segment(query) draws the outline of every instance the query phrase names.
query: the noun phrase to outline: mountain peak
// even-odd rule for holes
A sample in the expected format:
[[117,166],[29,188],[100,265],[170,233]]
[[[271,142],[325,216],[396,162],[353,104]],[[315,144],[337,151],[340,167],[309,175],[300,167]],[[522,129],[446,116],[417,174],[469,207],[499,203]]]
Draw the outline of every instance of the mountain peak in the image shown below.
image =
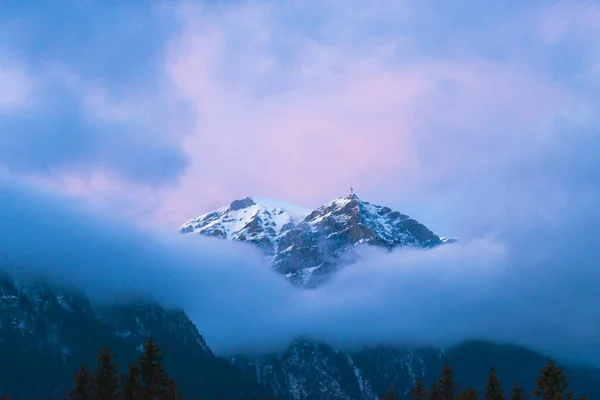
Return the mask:
[[350,200],[355,200],[360,201],[359,197],[355,194],[357,193],[351,192],[346,198]]
[[254,200],[250,197],[246,197],[246,198],[238,200],[234,200],[230,205],[229,207],[229,211],[235,211],[249,207],[256,204]]
[[256,197],[248,197],[233,201],[229,206],[190,220],[181,226],[180,233],[193,233],[253,243],[264,251],[272,267],[294,283],[301,286],[314,286],[343,262],[357,258],[349,254],[358,245],[371,245],[389,249],[399,246],[430,248],[450,241],[443,241],[426,227],[408,216],[387,207],[378,206],[362,200],[351,190],[350,194],[335,199],[314,210],[281,201]]
[[311,211],[306,208],[282,201],[256,197],[247,197],[242,199],[234,200],[230,205],[189,220],[180,227],[180,233],[193,233],[233,240],[253,243],[269,254],[273,253],[281,236],[305,217]]

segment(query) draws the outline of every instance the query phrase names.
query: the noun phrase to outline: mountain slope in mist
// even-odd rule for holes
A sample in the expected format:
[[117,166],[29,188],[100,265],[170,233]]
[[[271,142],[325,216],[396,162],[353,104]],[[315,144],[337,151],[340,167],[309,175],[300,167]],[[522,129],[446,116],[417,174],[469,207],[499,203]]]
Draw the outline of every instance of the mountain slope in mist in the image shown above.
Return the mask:
[[17,398],[24,396],[37,396],[62,398],[66,390],[71,388],[75,373],[83,361],[92,369],[96,364],[95,355],[104,347],[110,348],[123,371],[139,355],[141,343],[148,337],[154,337],[166,356],[165,367],[187,394],[214,400],[223,396],[267,396],[268,392],[224,360],[215,356],[186,314],[180,310],[168,310],[153,302],[147,301],[126,302],[112,305],[93,306],[85,294],[78,290],[42,281],[17,280],[5,274],[0,280],[0,390]]
[[[529,394],[534,390],[539,371],[549,360],[546,356],[519,346],[501,345],[479,341],[469,341],[446,349],[381,346],[350,351],[345,351],[312,340],[298,339],[282,352],[260,357],[237,356],[232,359],[232,363],[273,391],[282,399],[326,400],[331,399],[356,400],[375,400],[383,397],[392,383],[397,394],[407,396],[418,378],[422,379],[427,387],[439,377],[444,364],[452,366],[461,388],[474,387],[482,394],[490,367],[494,366],[507,392],[517,379]],[[600,370],[573,367],[564,369],[569,379],[569,390],[585,394],[590,398],[600,398]]]
[[[361,260],[335,273],[329,282],[311,291],[289,285],[282,275],[265,266],[264,257],[253,245],[207,237],[150,232],[108,214],[92,213],[71,199],[60,198],[15,185],[4,185],[0,191],[0,252],[4,263],[20,275],[39,276],[81,288],[95,302],[132,297],[153,298],[161,304],[184,309],[217,355],[245,354],[251,367],[272,365],[273,381],[291,393],[292,383],[312,382],[312,387],[303,386],[307,394],[317,387],[351,390],[362,385],[350,367],[340,365],[340,354],[356,355],[347,349],[366,347],[385,353],[389,349],[402,352],[406,343],[415,351],[427,346],[450,349],[467,339],[482,339],[500,343],[514,343],[558,358],[584,364],[598,363],[598,292],[596,287],[598,251],[594,243],[598,220],[595,203],[553,214],[554,220],[501,219],[498,239],[463,240],[452,246],[436,246],[425,252],[420,246],[402,246],[392,251],[381,251],[379,246],[357,246]],[[161,320],[161,312],[130,304],[124,309],[113,309],[107,316],[96,307],[76,327],[67,346],[73,354],[87,342],[91,359],[99,346],[91,338],[103,332],[130,351],[136,352],[128,332],[157,332],[147,328],[137,330],[136,316]],[[389,385],[390,374],[403,368],[395,361],[372,361],[374,373],[364,366],[359,375],[367,377],[372,390]],[[319,345],[319,352],[295,351],[291,359],[276,353],[298,337],[310,337],[309,349]],[[7,322],[17,329],[40,326],[46,317],[10,319],[12,309],[6,310]],[[62,352],[51,335],[32,339],[48,340],[49,369],[61,362]],[[188,365],[187,353],[205,354],[202,345],[191,351],[178,345],[172,358],[177,367]],[[479,371],[485,371],[496,360],[490,356],[479,358],[460,352],[456,360],[473,359]],[[176,343],[182,318],[164,319],[165,334]],[[12,349],[29,348],[29,343],[14,342],[6,348],[5,369],[21,355]],[[538,366],[503,348],[497,355],[510,354],[535,375]],[[193,366],[186,369],[211,377],[211,371],[218,369],[209,355],[205,369]],[[55,294],[48,310],[62,310]],[[423,358],[427,371],[433,371],[436,364]],[[7,305],[17,296],[9,286]],[[354,209],[349,202],[335,210]],[[323,212],[334,223],[336,216]],[[75,310],[74,303],[60,299]],[[341,222],[352,220],[343,214]],[[363,365],[352,357],[354,366]]]
[[[489,366],[495,366],[502,381],[508,384],[518,379],[529,391],[547,357],[519,346],[497,345],[487,342],[469,342],[443,350],[434,348],[412,348],[396,346],[378,346],[352,350],[344,350],[314,340],[296,339],[284,351],[263,355],[240,355],[226,359],[216,357],[194,325],[183,311],[166,309],[154,302],[142,300],[120,302],[108,305],[92,304],[85,294],[78,290],[43,281],[18,280],[5,275],[0,282],[0,389],[14,396],[47,396],[59,398],[72,385],[72,377],[82,361],[93,367],[98,349],[107,346],[115,353],[117,362],[123,367],[139,356],[140,346],[145,338],[151,336],[159,343],[165,356],[165,367],[187,394],[208,399],[218,399],[224,396],[265,398],[274,392],[282,400],[324,400],[328,399],[371,400],[381,398],[392,382],[398,393],[407,393],[419,376],[428,383],[437,377],[443,364],[448,363],[455,368],[458,380],[465,386],[482,388]],[[600,395],[600,370],[571,368],[567,372],[572,388],[593,398]]]

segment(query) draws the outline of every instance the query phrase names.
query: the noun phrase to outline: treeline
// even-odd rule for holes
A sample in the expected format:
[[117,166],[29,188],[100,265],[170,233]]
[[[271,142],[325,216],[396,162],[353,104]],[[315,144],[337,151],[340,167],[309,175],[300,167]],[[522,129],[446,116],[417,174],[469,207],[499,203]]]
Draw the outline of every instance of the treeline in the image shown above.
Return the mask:
[[137,361],[131,363],[127,374],[121,374],[112,354],[106,347],[98,354],[98,366],[94,372],[90,372],[84,363],[82,364],[74,379],[74,388],[65,396],[65,400],[178,400],[184,398],[183,393],[180,392],[174,379],[165,372],[162,362],[163,358],[159,346],[149,337],[143,344],[143,352]]
[[[477,390],[468,387],[460,391],[460,384],[455,381],[453,369],[446,365],[443,369],[440,377],[433,382],[428,391],[419,377],[409,395],[408,400],[526,400],[530,399],[553,400],[575,400],[575,394],[568,391],[568,380],[560,367],[556,366],[551,359],[547,365],[540,370],[540,375],[536,382],[537,390],[528,395],[517,381],[515,383],[509,393],[505,393],[502,385],[498,378],[494,368],[490,369],[484,392],[480,394]],[[382,400],[401,400],[395,395],[393,385]],[[576,400],[586,400],[586,396],[582,395]]]
[[[105,347],[97,356],[98,365],[92,373],[83,362],[74,379],[74,387],[65,395],[64,400],[181,400],[185,398],[172,377],[167,374],[162,363],[163,358],[160,347],[149,337],[144,343],[142,355],[135,362],[131,363],[127,372],[122,374],[110,351]],[[527,400],[531,399],[552,400],[586,400],[584,394],[575,399],[575,394],[568,391],[568,379],[561,369],[551,360],[540,371],[540,375],[536,382],[537,390],[528,395],[516,381],[510,391],[506,393],[493,367],[490,369],[484,392],[480,393],[471,387],[460,390],[460,385],[455,379],[453,369],[447,365],[443,367],[440,377],[432,383],[429,389],[425,388],[422,379],[418,378],[408,396],[400,398],[395,394],[393,385],[381,400]],[[9,400],[9,396],[0,396],[0,400]]]
[[[64,395],[63,400],[181,400],[188,399],[180,390],[176,382],[165,370],[162,362],[164,358],[159,347],[151,337],[144,341],[142,354],[137,360],[130,364],[127,373],[121,373],[113,355],[108,348],[102,349],[97,357],[97,368],[93,371],[89,370],[85,363],[82,363],[75,376],[72,389]],[[0,400],[9,400],[14,399],[7,395],[0,395]],[[48,398],[57,398],[53,396]]]

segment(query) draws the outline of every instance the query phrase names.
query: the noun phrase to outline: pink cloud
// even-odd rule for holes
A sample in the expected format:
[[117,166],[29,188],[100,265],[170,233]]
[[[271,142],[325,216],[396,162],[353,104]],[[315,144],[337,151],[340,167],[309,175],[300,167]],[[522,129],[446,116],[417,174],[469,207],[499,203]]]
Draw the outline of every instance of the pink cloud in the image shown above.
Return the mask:
[[25,71],[24,69],[6,59],[4,59],[0,55],[0,89],[0,112],[5,111],[14,111],[22,108],[30,103],[34,84],[32,80]]
[[[81,200],[89,209],[112,215],[117,218],[122,217],[138,222],[142,226],[150,228],[159,227],[163,228],[173,227],[171,222],[164,223],[166,219],[157,214],[158,206],[158,191],[143,185],[133,185],[120,179],[113,173],[106,171],[98,170],[85,172],[62,169],[49,176],[32,175],[16,180],[20,183],[24,182],[38,189],[50,192],[58,192],[70,197]],[[6,179],[12,179],[7,175]]]
[[579,33],[591,30],[600,31],[600,6],[597,2],[589,1],[573,1],[565,0],[559,2],[553,3],[545,9],[539,21],[539,30],[542,40],[546,43],[551,44],[556,42],[563,38],[570,33],[575,32]]
[[[167,64],[175,84],[191,101],[198,115],[194,134],[184,144],[194,161],[178,188],[168,195],[168,203],[179,205],[169,215],[182,221],[189,216],[209,210],[209,206],[252,194],[285,198],[308,205],[315,205],[346,192],[350,186],[361,187],[366,194],[384,186],[393,195],[412,190],[427,190],[427,185],[457,174],[481,174],[491,165],[509,162],[511,158],[530,148],[546,134],[540,127],[562,109],[569,109],[571,95],[565,89],[551,83],[523,65],[504,62],[490,62],[477,59],[428,59],[394,65],[392,57],[400,44],[388,38],[375,44],[350,46],[346,43],[321,44],[307,39],[294,42],[295,65],[268,70],[273,82],[289,79],[289,88],[262,92],[263,69],[252,70],[257,65],[277,65],[277,55],[260,46],[228,60],[231,74],[252,72],[247,79],[224,75],[220,69],[230,40],[229,26],[218,21],[209,22],[204,14],[187,13],[185,29],[173,41]],[[257,16],[263,29],[273,26],[273,15],[263,10]]]
[[[342,1],[265,2],[253,1],[233,5],[185,3],[176,7],[182,29],[173,36],[164,57],[164,70],[168,79],[157,93],[127,93],[115,99],[108,90],[77,79],[72,88],[83,96],[83,109],[93,118],[115,121],[142,121],[163,135],[173,136],[191,156],[193,161],[175,188],[157,189],[124,183],[100,170],[87,175],[65,170],[53,184],[70,194],[89,198],[96,202],[121,197],[152,211],[151,217],[144,213],[142,221],[154,220],[173,228],[190,217],[248,195],[283,198],[313,207],[344,193],[352,186],[369,199],[400,208],[406,203],[421,201],[439,205],[437,187],[449,182],[462,188],[477,186],[484,193],[492,176],[518,159],[538,157],[539,149],[553,142],[556,132],[549,127],[557,117],[582,121],[582,109],[593,115],[594,105],[548,75],[543,65],[509,57],[485,57],[476,52],[418,52],[421,25],[410,31],[411,21],[420,17],[414,2],[388,0],[368,4],[354,0],[355,8]],[[509,30],[519,38],[506,53],[522,54],[521,41],[553,43],[579,26],[595,27],[599,13],[593,3],[561,3],[555,7],[536,9],[533,18],[528,10],[498,27],[489,26],[491,36]],[[175,111],[164,113],[166,105],[181,97],[190,103],[195,117],[191,126],[182,126]],[[387,21],[407,29],[383,33],[368,30]]]

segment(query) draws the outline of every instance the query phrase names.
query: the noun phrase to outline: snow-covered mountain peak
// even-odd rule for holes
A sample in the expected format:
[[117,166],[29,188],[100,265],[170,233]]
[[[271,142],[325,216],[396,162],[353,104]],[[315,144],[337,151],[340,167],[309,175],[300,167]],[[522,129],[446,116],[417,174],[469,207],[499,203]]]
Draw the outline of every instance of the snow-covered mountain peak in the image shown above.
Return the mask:
[[431,247],[441,243],[440,239],[424,226],[406,215],[383,206],[374,205],[359,198],[356,194],[353,193],[345,197],[336,198],[315,210],[302,221],[298,228],[306,226],[313,232],[319,232],[330,237],[343,237],[346,245],[371,244],[390,248],[399,245],[405,245],[423,247]]
[[308,208],[292,203],[287,202],[279,200],[259,197],[249,197],[254,203],[268,210],[274,210],[277,214],[282,212],[288,214],[295,222],[299,222],[307,216],[312,210]]
[[442,244],[442,240],[423,225],[404,214],[386,207],[374,205],[360,199],[354,192],[346,196],[337,198],[312,211],[302,207],[282,201],[253,197],[233,201],[229,206],[190,220],[180,227],[180,233],[194,233],[252,243],[265,251],[272,268],[300,286],[313,286],[341,264],[353,259],[352,250],[356,245],[373,245],[389,249],[399,246],[408,246],[422,248],[429,248]]
[[350,193],[352,194],[334,199],[322,206],[323,207],[343,207],[350,203],[357,204],[362,202],[362,200],[354,193]]
[[233,201],[230,205],[192,219],[183,224],[178,230],[182,233],[195,233],[227,239],[254,243],[268,253],[272,253],[276,249],[279,238],[312,211],[287,202],[257,197],[246,197],[246,198]]

